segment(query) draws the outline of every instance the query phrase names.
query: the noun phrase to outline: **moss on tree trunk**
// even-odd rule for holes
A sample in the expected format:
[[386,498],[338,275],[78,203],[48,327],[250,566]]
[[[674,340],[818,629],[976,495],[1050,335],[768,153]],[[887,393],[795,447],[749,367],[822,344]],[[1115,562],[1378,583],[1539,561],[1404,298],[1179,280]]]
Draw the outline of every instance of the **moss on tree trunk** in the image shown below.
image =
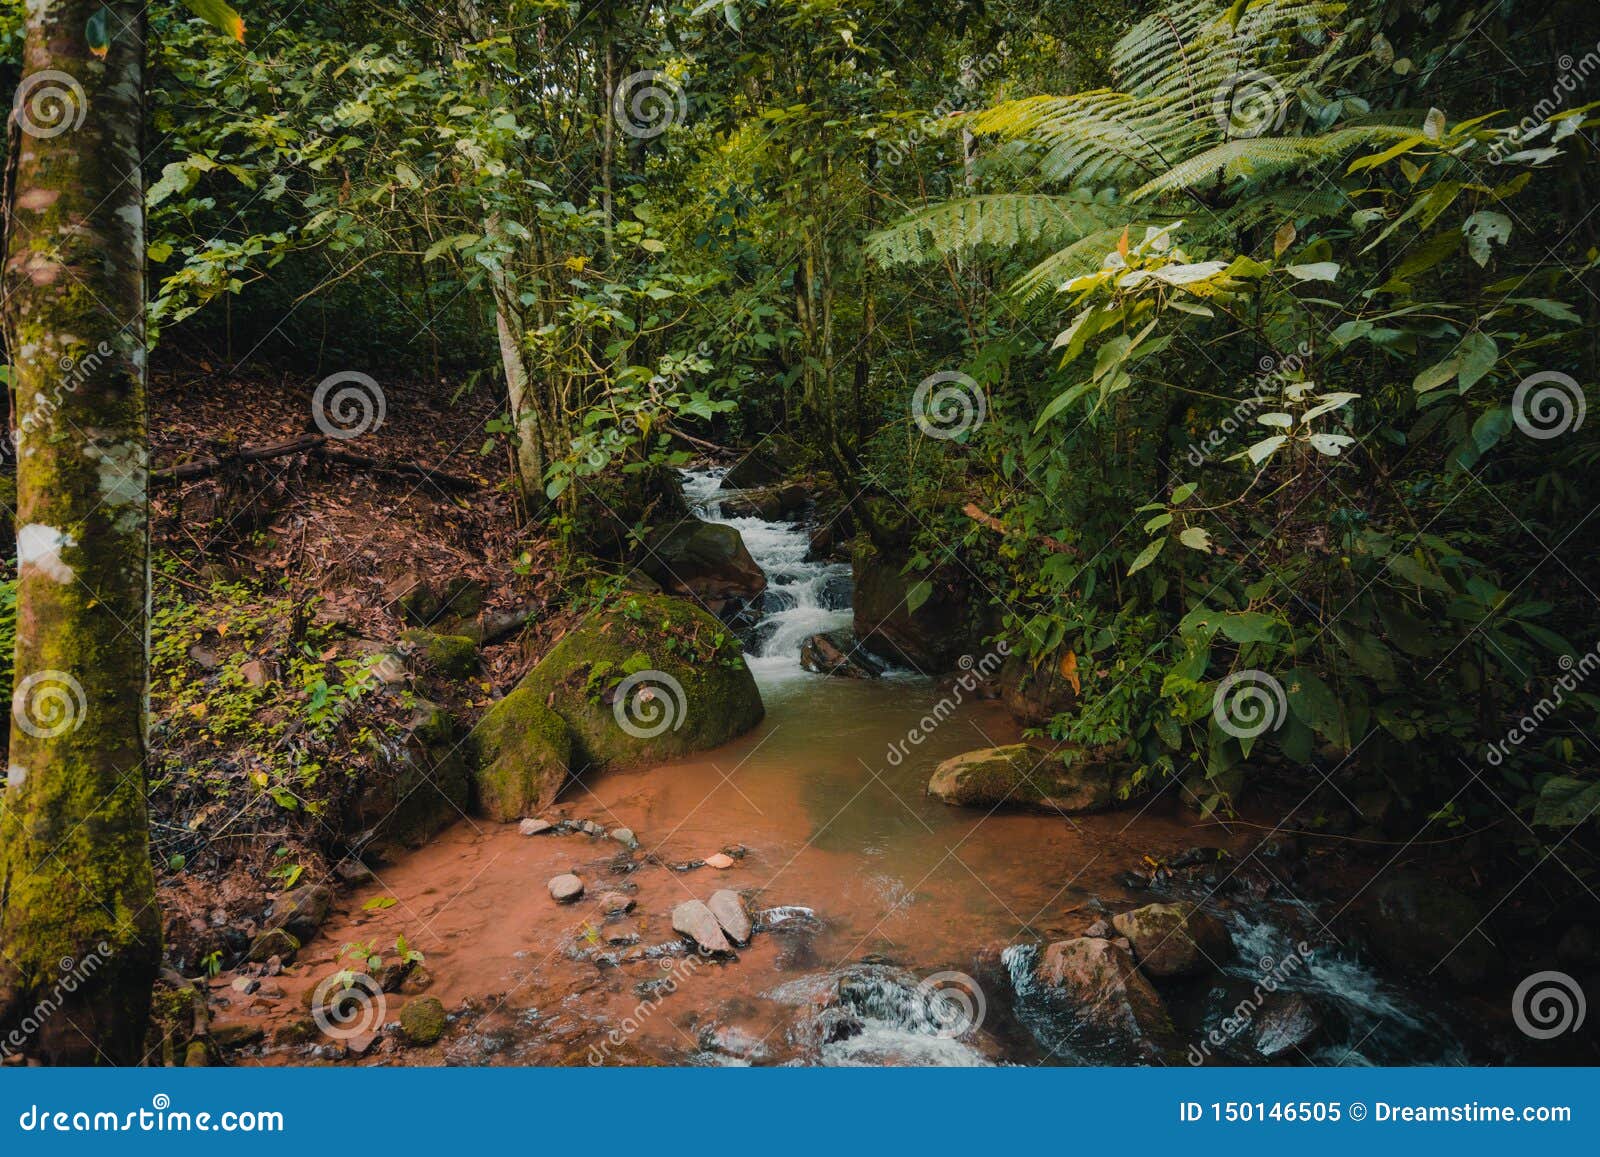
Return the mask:
[[[143,206],[139,145],[142,114],[143,5],[95,0],[36,0],[28,8],[22,88],[13,130],[15,169],[5,270],[18,458],[18,620],[9,767],[0,815],[0,1047],[59,1063],[138,1063],[160,950],[145,800],[145,753],[148,565]],[[109,43],[102,58],[90,48],[103,5]]]

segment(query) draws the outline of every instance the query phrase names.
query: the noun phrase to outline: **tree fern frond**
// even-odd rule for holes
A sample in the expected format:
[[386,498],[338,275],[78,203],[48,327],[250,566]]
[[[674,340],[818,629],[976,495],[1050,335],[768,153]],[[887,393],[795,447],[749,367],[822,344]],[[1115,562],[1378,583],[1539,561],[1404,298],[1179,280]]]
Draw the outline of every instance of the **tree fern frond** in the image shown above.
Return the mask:
[[1416,136],[1415,128],[1392,125],[1374,125],[1343,128],[1314,136],[1294,137],[1262,137],[1228,141],[1188,158],[1131,192],[1129,200],[1137,201],[1202,185],[1247,178],[1258,182],[1304,166],[1336,160],[1357,147]]
[[926,207],[869,236],[866,243],[868,256],[884,266],[921,262],[974,246],[1014,247],[1034,243],[1057,245],[1104,226],[1110,207],[1088,192],[1059,195],[1029,194],[997,194],[966,197]]

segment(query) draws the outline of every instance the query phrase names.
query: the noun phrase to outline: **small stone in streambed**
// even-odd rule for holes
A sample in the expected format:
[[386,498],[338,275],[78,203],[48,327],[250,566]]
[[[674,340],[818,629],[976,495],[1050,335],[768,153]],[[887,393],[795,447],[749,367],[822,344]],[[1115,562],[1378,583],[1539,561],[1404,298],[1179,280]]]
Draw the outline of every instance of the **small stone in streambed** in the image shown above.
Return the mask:
[[604,915],[615,915],[629,912],[634,906],[635,902],[632,897],[619,892],[611,891],[600,895],[597,902],[600,910]]
[[234,991],[249,995],[254,992],[260,987],[260,983],[256,978],[248,976],[237,976],[230,982],[230,988]]
[[733,858],[723,853],[719,852],[704,858],[704,864],[715,869],[724,870],[731,868],[734,863]]
[[544,833],[553,829],[554,825],[546,820],[538,818],[523,818],[519,825],[519,833],[524,836],[532,836]]
[[594,821],[590,820],[584,820],[581,827],[584,832],[592,836],[604,835],[604,830],[602,826]]
[[1091,938],[1108,939],[1112,937],[1112,927],[1105,919],[1097,919],[1085,930],[1084,935]]
[[436,1043],[443,1034],[446,1023],[446,1014],[442,1002],[437,998],[424,996],[411,1001],[402,1010],[400,1019],[401,1029],[410,1043],[424,1046]]
[[567,873],[555,877],[549,881],[548,887],[552,897],[556,902],[564,904],[574,902],[583,895],[584,885],[581,879],[574,874]]
[[358,885],[366,883],[373,879],[373,872],[369,867],[358,860],[347,859],[340,862],[335,868],[335,872],[344,883],[351,885]]
[[614,829],[609,833],[609,837],[631,850],[639,845],[632,830],[625,827],[619,827]]
[[730,940],[740,947],[748,944],[752,931],[752,924],[742,898],[732,889],[723,889],[711,895],[707,905]]
[[674,931],[690,939],[705,953],[728,955],[733,951],[716,916],[703,901],[691,900],[678,905],[672,912],[672,926]]
[[613,946],[628,946],[638,943],[640,938],[638,927],[630,922],[624,922],[607,927],[603,936],[606,943]]

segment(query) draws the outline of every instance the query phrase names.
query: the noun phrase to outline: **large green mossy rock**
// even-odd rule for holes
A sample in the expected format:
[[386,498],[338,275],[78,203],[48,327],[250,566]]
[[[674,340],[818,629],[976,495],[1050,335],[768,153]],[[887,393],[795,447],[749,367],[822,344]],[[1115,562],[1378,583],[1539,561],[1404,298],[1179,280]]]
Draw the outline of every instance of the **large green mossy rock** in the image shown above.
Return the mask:
[[504,822],[536,814],[553,804],[568,777],[572,759],[572,741],[567,722],[546,705],[547,694],[524,682],[489,709],[471,733],[470,742],[476,762],[474,775],[479,809],[493,818]]
[[736,636],[713,617],[688,602],[661,594],[624,595],[614,606],[594,614],[565,636],[510,694],[486,714],[473,732],[480,807],[503,821],[534,813],[553,802],[568,774],[644,765],[719,746],[753,728],[764,715],[762,702]]
[[1110,807],[1117,801],[1120,778],[1114,768],[1076,751],[1049,753],[1023,743],[962,753],[939,764],[929,782],[927,793],[952,806],[1023,809],[1061,814],[1092,812]]

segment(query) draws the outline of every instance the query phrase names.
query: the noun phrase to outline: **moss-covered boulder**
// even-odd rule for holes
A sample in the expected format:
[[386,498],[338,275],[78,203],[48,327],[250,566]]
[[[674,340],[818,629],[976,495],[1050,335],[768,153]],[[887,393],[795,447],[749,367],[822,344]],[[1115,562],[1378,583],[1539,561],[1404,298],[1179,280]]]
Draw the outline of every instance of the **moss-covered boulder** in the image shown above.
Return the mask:
[[1112,923],[1117,932],[1129,940],[1139,967],[1149,976],[1160,978],[1198,975],[1218,970],[1234,956],[1230,934],[1220,920],[1190,903],[1155,903],[1113,916]]
[[425,1046],[434,1044],[442,1037],[447,1021],[445,1009],[441,1001],[434,997],[425,996],[410,1001],[402,1010],[400,1019],[401,1027],[407,1041],[414,1045]]
[[566,782],[572,758],[572,743],[568,724],[545,704],[549,693],[524,682],[489,709],[472,731],[470,740],[476,762],[474,776],[478,808],[493,819],[508,822],[549,808]]
[[1047,752],[1023,743],[962,753],[939,764],[929,782],[927,792],[948,805],[991,808],[1002,807],[1068,814],[1106,809],[1117,802],[1120,778],[1115,768],[1077,751]]
[[1482,910],[1474,900],[1437,879],[1418,872],[1401,872],[1382,878],[1359,899],[1356,912],[1374,954],[1391,967],[1429,979],[1448,980],[1462,987],[1476,986],[1499,973],[1504,965],[1503,954],[1490,936]]
[[[662,595],[622,595],[612,607],[592,615],[564,637],[503,701],[485,715],[474,732],[480,799],[487,811],[502,818],[516,818],[504,802],[515,797],[503,786],[531,765],[543,768],[559,748],[545,714],[552,712],[565,723],[571,738],[568,765],[575,776],[599,769],[652,764],[721,745],[754,727],[764,715],[760,696],[735,635],[719,621],[687,601]],[[545,794],[552,782],[542,773],[537,776],[539,792],[525,791],[522,814],[539,810],[555,797]]]
[[424,664],[446,677],[459,679],[468,677],[478,669],[477,645],[473,638],[466,635],[448,635],[426,630],[415,629],[403,632],[401,638]]

